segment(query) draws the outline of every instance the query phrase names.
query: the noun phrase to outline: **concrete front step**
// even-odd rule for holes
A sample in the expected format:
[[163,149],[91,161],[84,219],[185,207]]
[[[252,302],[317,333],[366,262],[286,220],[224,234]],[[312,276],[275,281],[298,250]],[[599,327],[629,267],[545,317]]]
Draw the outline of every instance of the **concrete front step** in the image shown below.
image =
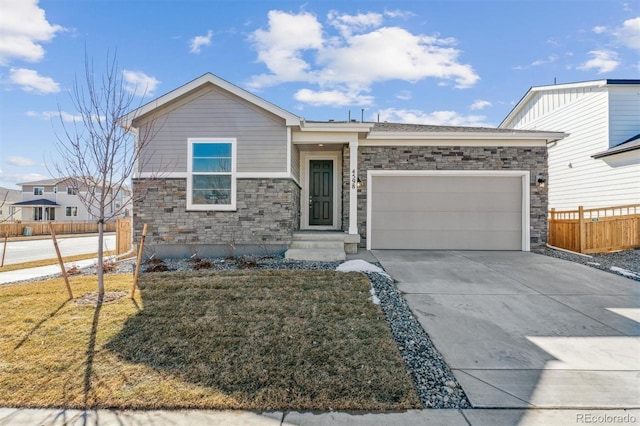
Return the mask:
[[293,240],[289,245],[289,249],[327,249],[344,250],[344,243],[342,240],[338,241],[312,240]]
[[292,235],[292,241],[335,241],[344,242],[346,233],[341,232],[297,232]]
[[344,249],[323,249],[301,248],[290,248],[285,253],[285,258],[293,260],[320,261],[342,261],[346,259],[346,255]]

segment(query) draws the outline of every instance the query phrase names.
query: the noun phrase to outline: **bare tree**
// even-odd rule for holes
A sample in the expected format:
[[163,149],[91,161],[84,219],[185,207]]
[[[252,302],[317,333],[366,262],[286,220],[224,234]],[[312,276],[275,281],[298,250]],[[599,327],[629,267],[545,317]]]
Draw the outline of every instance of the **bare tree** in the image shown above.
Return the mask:
[[62,120],[62,111],[59,106],[60,120],[63,130],[57,137],[56,147],[62,161],[54,164],[55,172],[60,176],[68,177],[76,183],[76,190],[81,203],[98,222],[98,262],[97,266],[98,294],[100,300],[104,294],[103,245],[105,222],[123,213],[123,209],[130,203],[124,201],[117,205],[118,200],[125,201],[131,200],[133,196],[127,185],[135,169],[143,159],[141,154],[148,150],[148,146],[153,136],[153,124],[148,125],[134,134],[121,126],[120,120],[125,114],[142,106],[142,99],[136,100],[136,90],[127,90],[122,71],[117,64],[116,55],[107,55],[104,70],[96,75],[92,61],[85,52],[85,65],[84,76],[80,80],[76,76],[70,95],[78,117],[71,125]]

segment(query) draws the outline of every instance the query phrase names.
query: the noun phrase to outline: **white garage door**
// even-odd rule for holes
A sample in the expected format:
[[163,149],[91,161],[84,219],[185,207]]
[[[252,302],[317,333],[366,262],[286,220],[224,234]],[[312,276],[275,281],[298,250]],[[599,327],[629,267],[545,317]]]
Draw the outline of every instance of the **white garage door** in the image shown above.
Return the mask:
[[471,250],[526,250],[523,244],[523,176],[510,174],[502,175],[384,175],[369,176],[370,195],[370,249],[448,249]]

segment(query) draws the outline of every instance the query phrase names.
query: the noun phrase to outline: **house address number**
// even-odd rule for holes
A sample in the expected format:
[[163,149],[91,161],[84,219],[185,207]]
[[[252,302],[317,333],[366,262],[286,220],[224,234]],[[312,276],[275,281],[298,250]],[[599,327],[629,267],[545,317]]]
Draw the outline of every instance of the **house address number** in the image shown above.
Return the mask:
[[356,169],[352,169],[351,174],[351,189],[356,189],[357,185]]

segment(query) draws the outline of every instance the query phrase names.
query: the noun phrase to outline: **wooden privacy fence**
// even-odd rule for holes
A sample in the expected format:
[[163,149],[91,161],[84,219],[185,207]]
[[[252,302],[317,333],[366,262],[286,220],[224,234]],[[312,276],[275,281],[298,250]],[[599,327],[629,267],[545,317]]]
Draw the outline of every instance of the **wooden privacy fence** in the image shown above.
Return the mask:
[[[0,236],[6,236],[13,237],[27,235],[50,235],[49,225],[48,221],[29,222],[21,221],[0,223]],[[98,233],[98,224],[93,221],[51,221],[55,234],[91,233]],[[116,222],[107,222],[105,225],[105,232],[116,232]]]
[[585,209],[581,206],[576,210],[558,211],[551,209],[549,219],[549,234],[548,243],[553,246],[581,253],[599,253],[640,247],[640,204],[590,209]]
[[116,255],[119,256],[128,253],[132,248],[132,222],[131,218],[126,218],[124,219],[117,219],[116,226]]

